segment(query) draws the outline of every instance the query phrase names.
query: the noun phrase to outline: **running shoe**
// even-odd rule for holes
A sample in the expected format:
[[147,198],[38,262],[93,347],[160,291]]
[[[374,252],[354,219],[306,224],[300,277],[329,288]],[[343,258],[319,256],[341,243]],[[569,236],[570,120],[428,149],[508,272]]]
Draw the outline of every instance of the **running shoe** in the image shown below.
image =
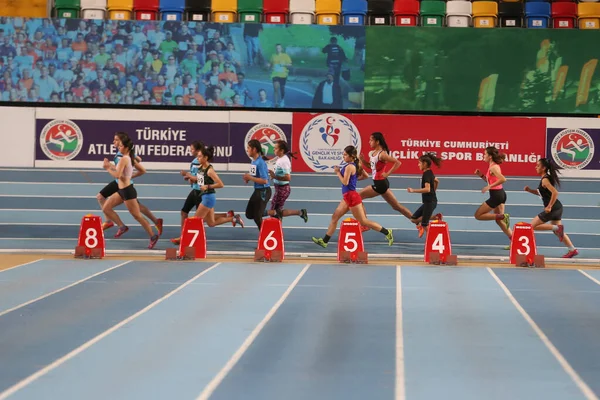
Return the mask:
[[181,240],[181,238],[179,237],[177,238],[175,238],[171,239],[171,242],[177,245],[179,245]]
[[433,219],[439,221],[443,221],[443,217],[442,213],[437,213],[434,217]]
[[128,231],[130,229],[126,226],[123,226],[119,228],[117,232],[114,236],[114,238],[118,238]]
[[308,220],[308,216],[307,209],[301,209],[300,212],[300,216],[304,221],[306,224]]
[[234,217],[233,224],[234,228],[236,225],[240,225],[243,229],[244,227],[244,223],[240,215],[238,214],[237,213]]
[[558,225],[558,227],[557,231],[552,232],[559,238],[560,242],[563,242],[564,236],[564,226],[562,225]]
[[391,228],[389,231],[388,229],[388,234],[386,236],[387,241],[388,239],[389,246],[393,246],[392,245],[394,241],[393,236]]
[[507,212],[506,214],[505,212],[503,220],[507,228],[510,229],[510,216]]
[[229,210],[227,213],[227,217],[233,217],[234,219],[233,221],[232,219],[232,226],[236,227],[234,210]]
[[365,232],[370,230],[371,229],[370,227],[361,225],[361,232]]
[[577,249],[573,249],[575,250],[571,250],[562,256],[562,258],[572,258],[578,255],[579,254]]
[[506,250],[510,250],[511,248],[511,246],[509,245],[507,246],[506,246],[502,249]]
[[114,226],[114,223],[111,221],[106,221],[108,222],[104,222],[102,228],[104,230],[106,230]]
[[322,238],[318,238],[312,237],[312,241],[322,247],[325,248],[329,245],[328,244],[327,242],[326,244]]
[[417,227],[418,233],[418,237],[421,239],[424,234],[425,230],[422,226],[423,225],[419,224],[415,227]]
[[159,239],[159,235],[155,235],[151,237],[150,242],[148,248],[149,249],[153,249],[158,241]]
[[157,225],[155,225],[159,235],[162,235],[163,229],[163,220],[162,218],[158,218],[156,224]]

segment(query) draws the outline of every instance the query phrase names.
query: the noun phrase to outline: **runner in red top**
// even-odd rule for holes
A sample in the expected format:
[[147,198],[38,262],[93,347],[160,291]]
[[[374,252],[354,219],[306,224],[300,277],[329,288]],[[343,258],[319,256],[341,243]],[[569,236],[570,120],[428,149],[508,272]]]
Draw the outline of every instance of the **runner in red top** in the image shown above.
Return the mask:
[[[502,185],[507,180],[502,174],[500,165],[506,158],[506,154],[500,154],[498,150],[494,146],[486,147],[484,154],[484,161],[489,164],[487,172],[484,176],[478,168],[474,173],[487,182],[487,185],[481,189],[482,194],[489,191],[490,197],[477,210],[474,215],[477,220],[494,220],[510,240],[512,236],[512,231],[510,228],[510,215],[505,212],[505,205],[507,197]],[[508,245],[505,249],[511,249]]]
[[[370,159],[370,163],[367,163],[362,153],[360,155],[361,163],[372,171],[373,184],[362,189],[359,193],[362,199],[372,198],[380,195],[392,208],[400,213],[410,220],[413,215],[408,208],[399,203],[389,186],[388,176],[398,169],[402,165],[399,160],[390,155],[390,151],[383,135],[381,132],[375,132],[370,135],[369,144],[372,150],[369,154]],[[387,163],[391,163],[392,167],[385,171]],[[364,231],[370,228],[363,226],[362,229]]]

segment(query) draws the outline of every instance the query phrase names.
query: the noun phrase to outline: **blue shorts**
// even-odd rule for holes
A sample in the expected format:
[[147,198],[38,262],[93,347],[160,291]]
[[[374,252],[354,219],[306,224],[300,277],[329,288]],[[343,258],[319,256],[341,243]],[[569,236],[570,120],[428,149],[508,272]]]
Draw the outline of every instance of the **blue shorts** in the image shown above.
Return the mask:
[[211,209],[215,207],[216,203],[216,194],[214,193],[210,193],[208,194],[204,194],[202,195],[202,199],[200,204],[205,207]]

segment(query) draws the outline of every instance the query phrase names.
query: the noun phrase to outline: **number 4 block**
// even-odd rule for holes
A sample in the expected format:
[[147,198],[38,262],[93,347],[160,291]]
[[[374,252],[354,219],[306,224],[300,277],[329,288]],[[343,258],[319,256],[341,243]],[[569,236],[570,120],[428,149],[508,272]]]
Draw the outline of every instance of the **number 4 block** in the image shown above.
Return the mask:
[[424,261],[433,264],[438,264],[457,265],[457,257],[452,254],[450,235],[448,226],[445,221],[440,221],[436,222],[430,222],[427,232],[425,248]]

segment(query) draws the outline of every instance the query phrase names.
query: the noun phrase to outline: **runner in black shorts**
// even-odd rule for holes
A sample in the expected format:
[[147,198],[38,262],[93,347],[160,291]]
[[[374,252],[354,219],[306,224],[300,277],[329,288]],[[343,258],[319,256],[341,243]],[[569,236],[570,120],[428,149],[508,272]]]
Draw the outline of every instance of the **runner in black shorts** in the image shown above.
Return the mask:
[[545,231],[550,230],[567,246],[569,251],[562,258],[571,258],[579,254],[567,234],[564,233],[564,227],[561,222],[563,210],[563,205],[558,199],[558,192],[556,187],[560,187],[560,182],[557,169],[547,158],[541,158],[536,165],[536,172],[542,177],[537,189],[532,189],[527,186],[523,189],[530,193],[541,197],[544,205],[544,211],[540,213],[532,220],[531,224],[534,230],[541,230]]
[[[484,176],[478,168],[474,173],[484,180],[488,184],[481,190],[482,194],[488,191],[490,196],[475,212],[474,217],[478,220],[485,221],[494,220],[510,240],[512,237],[512,231],[510,228],[510,215],[505,212],[505,205],[507,198],[506,193],[503,188],[502,184],[506,182],[506,178],[502,174],[500,165],[505,159],[507,155],[498,153],[500,152],[494,146],[486,147],[484,154],[484,161],[489,164],[487,173]],[[503,248],[509,250],[510,246]]]
[[[372,150],[369,155],[370,159],[370,164],[366,160],[361,152],[360,157],[361,161],[364,166],[372,171],[373,184],[362,189],[359,193],[362,199],[372,198],[380,195],[394,210],[399,212],[410,220],[412,215],[409,209],[398,202],[392,191],[389,188],[389,184],[388,177],[401,166],[401,162],[397,159],[390,155],[388,146],[382,133],[378,132],[374,132],[369,139],[369,144]],[[386,163],[393,163],[392,167],[385,172]],[[368,230],[368,227],[361,227],[363,231]]]
[[[436,193],[439,181],[435,176],[431,168],[432,163],[439,167],[441,166],[441,159],[437,157],[434,153],[426,153],[419,158],[418,163],[418,167],[423,172],[421,182],[421,189],[417,189],[407,188],[408,193],[422,193],[422,204],[411,217],[411,222],[417,225],[420,239],[427,230],[430,220],[437,205],[437,197]],[[441,220],[443,216],[439,213],[433,218],[436,220]]]

